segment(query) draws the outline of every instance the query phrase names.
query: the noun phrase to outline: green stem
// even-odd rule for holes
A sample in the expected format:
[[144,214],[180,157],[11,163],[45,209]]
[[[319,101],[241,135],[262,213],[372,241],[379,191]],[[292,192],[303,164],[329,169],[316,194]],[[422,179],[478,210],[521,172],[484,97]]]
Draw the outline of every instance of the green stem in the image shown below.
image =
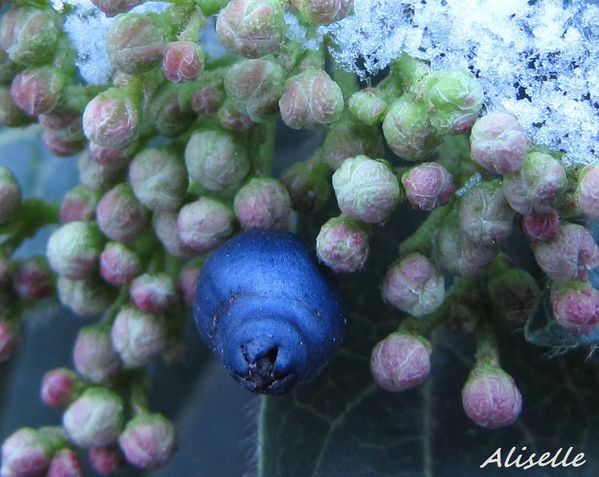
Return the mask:
[[119,294],[112,304],[110,306],[104,313],[102,317],[101,322],[106,324],[111,325],[115,318],[118,313],[122,307],[128,301],[129,297],[129,286],[122,286],[120,289]]
[[476,353],[476,358],[477,364],[499,367],[499,355],[496,337],[490,322],[487,318],[481,316],[478,321],[476,328],[476,344],[477,348]]
[[452,204],[448,204],[448,205],[434,209],[425,220],[418,228],[416,232],[406,239],[400,244],[400,256],[405,256],[417,252],[427,255],[430,249],[431,241],[435,231],[439,228],[442,222],[453,207]]
[[23,201],[20,209],[18,213],[20,219],[16,222],[0,229],[0,234],[5,234],[9,235],[0,246],[1,251],[9,256],[26,240],[35,235],[40,228],[46,225],[59,222],[59,209],[57,205],[49,203],[37,198],[31,198]]
[[276,121],[272,120],[263,125],[262,130],[261,144],[259,146],[256,164],[256,175],[268,177],[272,174],[272,164],[274,159],[275,147],[275,143]]

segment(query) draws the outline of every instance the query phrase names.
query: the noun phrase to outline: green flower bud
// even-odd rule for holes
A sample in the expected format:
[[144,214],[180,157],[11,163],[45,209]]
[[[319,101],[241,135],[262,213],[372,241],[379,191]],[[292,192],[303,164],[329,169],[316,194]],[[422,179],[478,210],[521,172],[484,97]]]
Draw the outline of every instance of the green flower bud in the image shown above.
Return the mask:
[[21,203],[21,190],[17,181],[13,173],[7,168],[0,166],[0,225],[3,225],[7,223],[12,219],[19,208]]
[[11,60],[15,63],[27,66],[46,62],[55,52],[55,46],[58,40],[59,32],[55,19],[46,11],[29,7],[14,8],[3,14],[0,24],[0,45],[6,52]]
[[254,124],[249,115],[238,110],[230,101],[226,101],[218,111],[217,115],[220,125],[227,130],[239,133],[243,133],[249,131]]
[[369,224],[384,222],[388,218],[399,202],[400,198],[400,190],[398,181],[387,162],[383,160],[374,160],[362,155],[345,160],[333,175],[332,181],[339,207],[343,214]]
[[375,89],[371,88],[366,88],[351,95],[348,101],[348,109],[353,118],[359,122],[371,126],[381,121],[387,109],[387,103],[377,94]]
[[250,58],[256,58],[278,49],[284,38],[284,32],[285,26],[283,17],[285,8],[284,2],[280,0],[232,0],[222,10],[218,16],[216,29],[220,42],[228,49],[243,56]]
[[94,220],[96,207],[100,199],[99,193],[83,185],[79,185],[70,190],[65,196],[61,204],[60,211],[60,223],[65,224],[71,222],[89,222]]
[[14,79],[11,85],[11,94],[15,104],[29,116],[33,117],[38,115],[51,113],[57,106],[62,97],[62,92],[66,82],[65,76],[56,68],[47,66],[28,69],[18,74]]
[[98,260],[104,244],[103,237],[95,223],[87,222],[71,222],[61,226],[60,228],[53,232],[48,241],[47,248],[47,255],[50,266],[58,274],[73,280],[79,280],[89,277],[98,267]]
[[105,166],[99,164],[92,159],[89,152],[85,151],[79,157],[77,165],[79,170],[79,174],[80,182],[84,185],[95,191],[104,191],[117,183],[123,174],[122,168]]
[[183,162],[176,156],[165,150],[148,148],[136,155],[131,162],[129,169],[129,180],[135,194],[142,204],[152,210],[165,210],[178,208],[181,204],[187,189],[188,181],[187,171]]
[[74,280],[69,279],[63,276],[59,276],[57,283],[57,288],[58,296],[61,302],[79,316],[91,316],[99,314],[105,311],[110,305],[115,298],[113,290],[107,285],[98,279]]
[[310,24],[315,25],[327,25],[340,20],[348,16],[353,8],[353,0],[291,0],[291,4],[295,7],[303,19]]
[[359,126],[348,120],[344,121],[342,120],[330,127],[325,139],[322,150],[324,159],[333,170],[337,170],[345,159],[359,155],[365,155],[371,157],[382,157],[384,154],[384,144],[381,135],[377,130],[363,126]]
[[431,125],[426,105],[416,101],[412,95],[405,94],[390,105],[383,122],[383,132],[386,142],[395,154],[405,160],[418,161],[424,160],[442,141]]
[[291,210],[291,200],[287,191],[283,184],[276,179],[270,178],[253,178],[238,191],[234,199],[234,209],[236,217],[244,229],[252,229],[256,228],[267,229],[285,229],[288,227]]
[[283,69],[277,64],[271,61],[260,59],[252,59],[239,62],[232,66],[224,78],[224,87],[229,99],[237,109],[248,114],[253,122],[261,122],[278,111],[278,101],[283,91],[285,76]]
[[208,190],[216,192],[236,188],[249,172],[249,162],[244,149],[240,146],[230,134],[220,131],[205,130],[193,134],[187,144],[185,151],[185,160],[190,177]]
[[432,126],[439,135],[453,134],[461,134],[469,132],[481,109],[484,95],[483,90],[478,81],[469,71],[442,71],[431,74],[427,80],[424,92],[424,97],[428,104],[431,112],[430,121]]
[[343,95],[340,87],[330,77],[325,71],[314,68],[309,68],[301,73],[290,78],[285,85],[285,90],[279,102],[281,117],[287,126],[294,129],[311,128],[332,123],[339,119],[344,107]]
[[173,84],[166,84],[150,99],[147,111],[147,115],[153,122],[154,126],[159,133],[168,137],[174,137],[189,128],[195,116],[191,106],[191,98],[187,98],[185,92],[179,85]]
[[108,32],[107,43],[108,55],[113,66],[123,72],[132,75],[140,74],[150,70],[160,64],[165,44],[165,34],[156,14],[149,13],[142,14],[125,14],[119,17]]
[[599,218],[599,166],[596,164],[592,164],[583,168],[578,177],[578,182],[575,193],[575,197],[579,208],[587,217],[594,219]]
[[31,121],[15,103],[10,93],[10,89],[6,87],[0,87],[0,126],[11,127],[19,127],[27,124]]

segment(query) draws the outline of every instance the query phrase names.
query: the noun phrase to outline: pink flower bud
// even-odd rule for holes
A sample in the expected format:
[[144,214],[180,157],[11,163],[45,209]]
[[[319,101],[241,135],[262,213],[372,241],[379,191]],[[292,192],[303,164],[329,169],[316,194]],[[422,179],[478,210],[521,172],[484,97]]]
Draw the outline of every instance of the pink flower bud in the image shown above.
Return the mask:
[[511,207],[517,212],[523,215],[527,215],[535,211],[542,213],[548,213],[555,209],[560,195],[566,185],[567,180],[565,170],[561,163],[548,154],[538,152],[534,152],[527,155],[520,170],[503,178],[503,186],[506,198]]
[[163,58],[162,67],[165,77],[170,81],[174,83],[179,83],[188,82],[196,79],[200,76],[204,69],[204,63],[205,55],[199,44],[191,41],[174,41],[166,44]]
[[115,393],[105,388],[99,387],[93,387],[88,389],[75,401],[68,407],[63,416],[63,425],[69,437],[74,443],[83,448],[96,447],[104,447],[116,442],[123,426],[123,419],[124,407],[122,399]]
[[75,373],[68,369],[64,368],[56,368],[46,373],[43,378],[41,389],[41,399],[47,406],[60,408],[68,405],[74,398],[79,384]]
[[424,163],[412,168],[402,176],[401,181],[404,187],[407,199],[415,209],[424,210],[431,210],[437,207],[445,205],[449,202],[455,191],[455,186],[452,175],[442,166],[435,163]]
[[227,239],[233,233],[234,221],[234,215],[232,210],[226,205],[214,199],[206,197],[201,197],[200,199],[184,206],[180,211],[177,223],[177,227],[180,238],[185,245],[196,252],[202,254],[214,249]]
[[18,320],[9,320],[5,318],[0,318],[0,362],[5,361],[12,357],[20,342],[20,326]]
[[177,442],[174,426],[169,420],[159,414],[143,414],[132,419],[127,425],[125,430],[119,438],[119,444],[124,453],[127,460],[135,466],[144,469],[156,469],[166,464],[176,450]]
[[494,307],[499,316],[512,323],[522,323],[529,317],[535,305],[540,292],[539,288],[534,278],[527,272],[522,269],[512,268],[502,273],[492,275],[489,281],[488,288],[489,296]]
[[186,94],[187,90],[182,88],[178,85],[167,83],[154,95],[150,98],[146,117],[151,118],[155,129],[161,134],[168,137],[174,137],[188,129],[195,117],[191,107],[191,98]]
[[7,168],[0,166],[0,225],[7,224],[14,216],[21,204],[21,190],[13,173]]
[[90,222],[94,220],[95,216],[95,210],[100,198],[99,193],[83,185],[79,185],[69,191],[63,199],[60,209],[60,223],[65,224],[71,222]]
[[179,277],[179,289],[186,305],[192,308],[195,298],[195,294],[200,271],[200,265],[194,261],[190,261],[181,269]]
[[551,300],[553,313],[557,322],[566,330],[574,333],[585,334],[590,333],[599,323],[599,291],[593,288],[589,282],[577,282],[554,283],[551,288]]
[[462,392],[462,400],[464,409],[469,418],[478,425],[490,429],[511,425],[519,417],[522,406],[522,397],[512,377],[500,368],[482,365],[477,365],[471,372]]
[[310,68],[292,77],[287,81],[284,92],[279,102],[282,121],[289,127],[294,129],[311,128],[332,123],[339,119],[344,107],[343,95],[340,86],[323,70]]
[[134,278],[140,274],[142,269],[140,260],[137,254],[119,242],[108,242],[100,256],[100,273],[103,279],[108,283],[112,285],[119,286],[130,283]]
[[244,150],[231,135],[220,131],[205,130],[192,135],[185,148],[185,160],[190,177],[208,190],[218,192],[230,188],[236,188],[249,172],[249,161]]
[[124,463],[124,458],[120,450],[116,447],[91,447],[88,451],[88,456],[91,467],[97,472],[103,475],[109,475],[115,473],[123,467]]
[[585,227],[574,224],[565,224],[560,229],[557,235],[551,240],[536,244],[533,248],[536,260],[543,271],[550,277],[560,281],[583,280],[587,279],[587,271],[599,265],[599,248],[595,243],[592,235]]
[[105,146],[100,146],[94,143],[89,143],[89,156],[96,164],[112,169],[118,169],[126,165],[139,147],[138,142],[134,142],[126,146],[119,146],[115,147]]
[[400,310],[417,317],[432,313],[443,303],[445,296],[445,288],[444,279],[440,272],[435,268],[428,258],[418,253],[413,253],[393,264],[386,274],[382,288],[382,293],[384,300]]
[[291,4],[296,8],[302,18],[311,24],[316,25],[328,25],[338,21],[348,16],[353,8],[353,0],[291,0]]
[[54,290],[54,278],[49,268],[47,260],[43,257],[33,257],[16,264],[13,274],[13,287],[19,297],[28,300],[39,300],[50,296]]
[[78,315],[83,316],[90,316],[98,314],[106,310],[110,305],[114,297],[113,291],[102,282],[96,279],[78,280],[71,280],[63,276],[59,276],[57,283],[57,290],[60,301]]
[[204,87],[195,92],[192,97],[192,110],[201,115],[214,115],[220,107],[222,100],[222,95],[215,87],[211,87]]
[[311,212],[317,210],[326,203],[330,195],[330,188],[327,174],[322,173],[322,168],[329,168],[326,164],[322,163],[302,162],[298,162],[293,164],[283,171],[281,175],[281,180],[287,189],[290,195],[293,209],[299,212]]
[[140,236],[146,227],[149,219],[149,215],[147,210],[138,200],[133,193],[131,186],[127,184],[120,184],[115,187],[105,194],[100,201],[96,210],[96,215],[98,224],[101,230],[109,239],[124,242],[132,242]]
[[245,57],[256,58],[264,55],[277,49],[284,38],[284,3],[278,0],[231,0],[221,11],[216,22],[216,29],[220,42],[228,49]]
[[111,334],[113,345],[127,367],[138,367],[145,366],[155,357],[164,351],[166,345],[167,335],[166,323],[163,316],[141,311],[131,306],[125,306],[118,313],[112,327]]
[[582,169],[579,175],[577,187],[575,193],[577,204],[583,214],[590,218],[594,219],[599,218],[599,166],[596,164],[591,164]]
[[348,109],[353,118],[359,122],[371,126],[379,122],[385,113],[387,106],[385,100],[381,98],[374,88],[366,88],[351,95],[348,101]]
[[250,130],[255,125],[249,115],[236,109],[230,101],[226,101],[218,111],[217,115],[220,125],[225,129],[237,133],[244,133]]
[[513,230],[515,214],[508,204],[500,182],[496,181],[488,181],[480,183],[473,187],[463,196],[459,208],[459,215],[460,225],[465,234],[473,241],[477,243],[490,245],[500,242],[508,237]]
[[94,223],[88,222],[71,222],[63,225],[50,236],[47,246],[47,255],[50,266],[57,273],[67,278],[76,280],[88,277],[97,269],[99,256],[104,245],[102,236]]
[[47,148],[51,152],[56,156],[61,157],[69,157],[83,150],[85,146],[85,142],[83,138],[71,139],[66,138],[60,133],[50,130],[44,129],[42,135],[42,141]]
[[115,16],[120,13],[125,13],[127,12],[136,6],[141,4],[144,0],[91,0],[106,16],[111,17]]
[[11,94],[15,104],[29,116],[34,117],[40,114],[47,114],[52,112],[58,104],[62,95],[62,91],[65,86],[66,80],[65,76],[56,68],[47,66],[28,69],[17,75],[14,79],[11,86]]
[[282,183],[276,179],[270,178],[253,178],[240,189],[235,196],[234,201],[234,208],[235,214],[241,225],[245,229],[252,229],[256,228],[267,229],[283,229],[287,228],[291,212],[291,200],[287,191]]
[[0,126],[11,127],[17,127],[22,126],[30,122],[30,118],[25,115],[22,110],[17,107],[12,98],[9,87],[0,87]]
[[53,449],[51,444],[40,431],[29,428],[21,428],[7,438],[2,445],[2,468],[0,471],[1,476],[18,477],[36,477],[47,470],[50,464],[54,448]]
[[369,231],[367,227],[360,222],[347,217],[340,216],[329,219],[321,228],[316,240],[316,250],[319,260],[325,264],[337,273],[352,273],[362,268],[367,260],[369,252]]
[[80,182],[89,188],[96,191],[103,191],[113,186],[120,180],[123,173],[122,168],[101,165],[93,161],[89,152],[83,152],[79,157],[77,165],[78,165]]
[[110,380],[120,369],[120,362],[119,357],[112,345],[110,332],[110,328],[101,324],[82,327],[77,336],[73,350],[73,360],[77,371],[85,377],[95,383],[104,383]]
[[377,344],[372,351],[370,362],[371,373],[377,385],[383,389],[393,392],[400,392],[414,387],[422,383],[428,376],[430,369],[431,344],[425,338],[407,333],[396,332],[391,334]]
[[146,273],[139,276],[132,281],[129,292],[131,301],[136,307],[143,311],[150,313],[164,313],[176,300],[176,292],[174,283],[170,276],[165,273],[158,273],[152,274]]
[[78,112],[70,110],[62,110],[51,115],[40,114],[38,118],[43,128],[42,140],[48,149],[56,155],[60,157],[67,157],[81,151],[85,146],[85,139],[82,127],[82,117]]
[[184,244],[179,235],[177,228],[177,224],[179,213],[178,211],[162,211],[154,213],[153,218],[153,227],[157,237],[168,253],[176,257],[186,258],[195,255],[195,252]]
[[345,159],[359,155],[365,155],[371,157],[382,157],[384,154],[384,145],[381,135],[376,131],[363,126],[358,126],[350,121],[345,121],[341,120],[331,126],[325,138],[322,149],[323,158],[333,170],[337,170]]
[[91,142],[104,147],[120,147],[128,145],[136,139],[139,131],[140,123],[140,110],[133,97],[128,91],[117,88],[109,88],[98,95],[87,104],[83,116],[83,129],[86,136]]
[[187,190],[188,182],[187,171],[183,162],[179,157],[165,150],[149,148],[137,154],[134,158],[129,168],[129,180],[136,196],[142,204],[152,210],[164,210],[175,209],[179,207]]
[[83,472],[79,458],[76,452],[70,449],[66,448],[60,450],[54,455],[47,473],[45,477],[83,477]]
[[131,75],[137,75],[148,71],[160,63],[165,45],[165,33],[158,20],[158,16],[152,13],[143,14],[125,14],[118,17],[110,29],[106,38],[108,54],[111,62],[116,69]]
[[556,236],[560,227],[560,217],[558,212],[556,210],[546,213],[539,213],[534,211],[522,218],[522,227],[525,234],[532,243],[550,240]]
[[497,174],[504,174],[514,172],[520,169],[523,161],[526,156],[528,147],[528,139],[523,128],[516,118],[505,112],[492,112],[478,119],[472,127],[470,138],[472,159],[488,171]]
[[398,181],[388,164],[383,160],[374,160],[362,155],[346,159],[333,175],[332,181],[339,208],[343,214],[353,218],[370,224],[384,222],[391,214],[399,202],[400,198],[400,190]]

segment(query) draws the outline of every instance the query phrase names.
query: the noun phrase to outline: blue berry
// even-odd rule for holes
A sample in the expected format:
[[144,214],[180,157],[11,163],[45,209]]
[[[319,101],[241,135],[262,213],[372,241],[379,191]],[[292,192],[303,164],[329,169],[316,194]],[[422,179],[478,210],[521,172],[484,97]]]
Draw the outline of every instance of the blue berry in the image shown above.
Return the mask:
[[341,341],[345,322],[340,296],[333,284],[322,274],[313,256],[299,237],[286,232],[262,230],[254,230],[237,235],[216,250],[205,263],[200,273],[193,312],[200,335],[222,361],[226,369],[247,389],[259,393],[282,394],[298,383],[306,382],[318,374]]

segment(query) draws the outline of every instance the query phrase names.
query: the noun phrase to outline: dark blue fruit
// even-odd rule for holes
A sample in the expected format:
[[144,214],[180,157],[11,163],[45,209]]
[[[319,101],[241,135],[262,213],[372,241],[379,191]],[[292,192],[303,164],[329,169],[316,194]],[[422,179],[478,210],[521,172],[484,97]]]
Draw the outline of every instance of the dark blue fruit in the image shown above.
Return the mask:
[[320,271],[313,256],[297,236],[286,232],[260,230],[239,234],[216,250],[205,263],[200,273],[193,313],[201,336],[223,363],[226,369],[244,386],[254,392],[273,394],[284,393],[294,385],[308,380],[317,375],[341,341],[345,320],[340,297],[335,287]]

